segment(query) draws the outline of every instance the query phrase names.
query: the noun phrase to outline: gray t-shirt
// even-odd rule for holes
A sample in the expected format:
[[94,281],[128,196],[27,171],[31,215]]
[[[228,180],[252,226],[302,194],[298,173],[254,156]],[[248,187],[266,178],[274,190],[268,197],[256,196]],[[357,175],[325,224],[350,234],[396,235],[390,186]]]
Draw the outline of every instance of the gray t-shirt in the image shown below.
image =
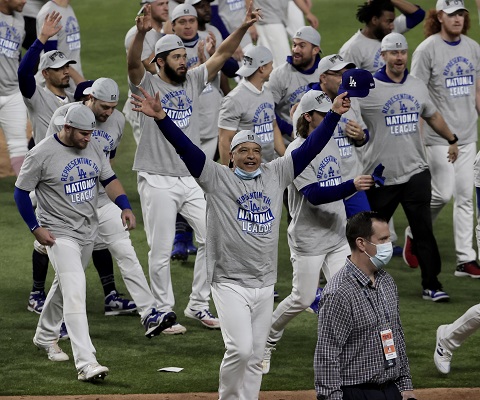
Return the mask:
[[[288,199],[289,209],[292,220],[288,227],[288,241],[290,248],[293,253],[305,256],[316,256],[325,254],[347,244],[345,235],[346,217],[344,204],[342,200],[315,206],[309,202],[300,190],[313,183],[317,183],[322,187],[338,186],[342,181],[342,168],[337,145],[332,137],[324,148],[307,167],[303,172],[294,179],[293,183],[288,186]],[[304,143],[304,138],[298,137],[287,147],[286,154],[289,154]]]
[[0,96],[7,96],[19,92],[18,79],[18,69],[22,43],[25,36],[24,21],[22,14],[15,12],[11,15],[7,15],[0,12]]
[[[362,173],[363,167],[357,149],[354,144],[354,141],[345,134],[345,127],[349,120],[356,121],[363,129],[367,128],[361,116],[359,102],[357,98],[351,98],[351,108],[339,118],[340,120],[335,129],[333,136],[340,152],[343,182],[354,178]],[[358,148],[362,149],[363,147]]]
[[278,0],[274,1],[268,0],[255,0],[255,6],[261,9],[263,18],[258,21],[258,24],[264,25],[265,24],[285,24],[287,20],[288,4],[290,0]]
[[[339,54],[347,61],[355,63],[357,68],[365,69],[371,72],[372,74],[385,65],[380,51],[381,45],[381,41],[376,39],[371,39],[362,34],[359,29],[339,50]],[[406,24],[406,16],[402,14],[394,19],[394,32],[401,33],[408,31]]]
[[49,0],[27,0],[24,6],[22,11],[22,15],[32,18],[37,18],[37,16],[40,10],[43,6]]
[[[245,0],[218,0],[218,12],[221,19],[229,33],[232,33],[241,25],[245,18],[246,14]],[[247,32],[243,37],[241,41],[240,46],[243,48],[252,42],[250,34]]]
[[285,121],[291,123],[290,112],[291,108],[300,101],[301,98],[308,89],[308,84],[310,83],[319,82],[319,74],[317,68],[312,74],[305,74],[300,72],[288,62],[274,69],[270,76],[269,80],[266,84],[266,87],[273,93],[274,102],[276,105],[275,112]]
[[47,229],[57,237],[65,237],[73,239],[82,245],[94,242],[97,235],[98,219],[96,214],[99,183],[115,175],[99,144],[94,140],[83,150],[65,146],[54,135],[46,138],[27,153],[21,172],[15,184],[18,188],[29,192],[35,190],[38,203],[36,210],[37,218],[41,226]]
[[57,49],[63,52],[67,57],[76,61],[78,63],[73,65],[73,68],[83,76],[80,53],[81,49],[80,27],[72,7],[70,5],[63,7],[57,4],[53,1],[48,1],[41,9],[37,17],[37,35],[39,37],[43,23],[47,14],[51,14],[53,12],[58,12],[62,17],[60,24],[62,25],[62,29],[54,36],[48,40],[57,40]]
[[251,130],[258,135],[262,144],[262,161],[268,162],[274,159],[274,136],[273,123],[275,119],[274,104],[272,93],[266,87],[260,92],[250,83],[244,79],[223,99],[220,111],[218,126],[219,128],[234,131],[247,130]]
[[365,146],[363,161],[365,173],[372,173],[373,169],[381,162],[385,168],[384,173],[386,186],[406,183],[414,175],[429,168],[428,167],[419,128],[419,117],[431,117],[437,110],[431,100],[426,85],[419,79],[408,75],[404,83],[400,84],[389,82],[385,82],[375,79],[375,89],[371,91],[369,95],[360,102],[360,107],[363,119],[368,128],[370,135],[370,140]]
[[[446,43],[438,33],[429,37],[420,44],[413,54],[411,73],[427,84],[431,99],[440,112],[450,128],[459,138],[459,145],[469,144],[477,141],[477,122],[478,116],[476,106],[476,99],[477,83],[480,78],[480,47],[478,43],[463,34],[459,43],[454,45]],[[434,132],[428,124],[423,124],[422,129],[425,145],[441,145],[448,146],[447,141]]]
[[67,96],[63,99],[57,96],[46,87],[36,85],[36,90],[31,98],[22,97],[27,107],[30,119],[32,123],[33,133],[34,140],[37,144],[44,139],[51,119],[56,109],[73,101],[74,100],[73,95],[70,91],[66,91]]
[[[199,127],[199,108],[193,105],[198,104],[198,99],[206,84],[208,73],[204,64],[187,72],[187,78],[184,84],[176,85],[165,82],[158,76],[146,72],[139,85],[152,95],[158,92],[162,106],[172,120],[198,147],[200,143]],[[140,119],[141,135],[135,156],[133,168],[136,171],[173,177],[190,176],[189,171],[173,147],[159,130],[153,118],[147,117],[141,114]],[[136,86],[129,82],[132,93],[142,95]]]
[[293,162],[291,156],[277,158],[269,163],[260,165],[263,173],[253,180],[243,180],[238,177],[227,167],[207,159],[201,175],[197,181],[205,193],[207,205],[206,261],[208,282],[232,283],[249,288],[260,288],[270,286],[276,283],[279,230],[283,205],[283,191],[294,178]]
[[[107,159],[110,160],[110,152],[117,148],[123,135],[123,132],[125,124],[125,118],[121,112],[115,109],[113,112],[105,122],[96,121],[96,127],[92,133],[92,142],[95,141],[99,144]],[[46,136],[51,136],[60,131],[63,127],[63,125],[55,125],[54,122],[55,118],[59,116],[65,116],[70,107],[73,105],[84,104],[81,102],[76,102],[61,107],[56,110],[49,125]],[[99,187],[98,206],[99,208],[111,202],[102,185]]]
[[162,37],[164,36],[164,34],[153,29],[151,29],[151,30],[147,32],[144,39],[142,52],[141,57],[142,60],[148,59],[150,57],[155,54],[155,45],[158,40]]

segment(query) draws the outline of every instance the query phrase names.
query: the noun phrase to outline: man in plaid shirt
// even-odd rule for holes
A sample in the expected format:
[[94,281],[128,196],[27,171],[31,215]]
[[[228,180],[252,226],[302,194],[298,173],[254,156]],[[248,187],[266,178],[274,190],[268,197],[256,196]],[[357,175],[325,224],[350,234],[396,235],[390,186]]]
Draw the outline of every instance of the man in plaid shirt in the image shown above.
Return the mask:
[[397,287],[393,279],[383,268],[391,258],[393,252],[387,221],[374,212],[361,212],[352,217],[347,223],[346,234],[352,254],[347,258],[345,266],[328,282],[323,291],[319,314],[318,337],[314,360],[315,386],[318,400],[353,400],[358,399],[381,400],[402,400],[415,399],[406,352],[403,330],[400,322]]

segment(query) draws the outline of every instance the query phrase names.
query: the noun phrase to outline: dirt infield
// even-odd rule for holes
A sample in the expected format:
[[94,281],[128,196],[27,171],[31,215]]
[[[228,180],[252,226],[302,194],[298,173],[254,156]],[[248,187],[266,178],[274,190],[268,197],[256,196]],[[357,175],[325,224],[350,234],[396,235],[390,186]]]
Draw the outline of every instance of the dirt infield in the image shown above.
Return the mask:
[[[1,400],[93,400],[215,400],[219,398],[216,393],[184,393],[180,394],[141,394],[119,395],[85,395],[63,396],[10,396],[0,397]],[[480,400],[480,388],[437,388],[435,389],[422,389],[416,390],[417,400],[453,400],[457,399],[466,400]],[[314,391],[297,391],[289,392],[285,391],[279,392],[261,392],[259,400],[314,400],[316,397]]]

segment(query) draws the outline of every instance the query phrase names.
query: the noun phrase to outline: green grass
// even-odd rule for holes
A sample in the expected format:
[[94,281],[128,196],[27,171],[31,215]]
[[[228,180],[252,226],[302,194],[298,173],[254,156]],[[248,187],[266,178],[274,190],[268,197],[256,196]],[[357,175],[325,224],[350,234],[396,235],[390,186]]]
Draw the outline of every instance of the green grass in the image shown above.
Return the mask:
[[[52,364],[31,342],[39,316],[26,311],[27,298],[31,287],[31,255],[33,238],[18,213],[13,200],[14,178],[0,179],[0,237],[3,249],[0,263],[0,395],[52,395],[154,393],[204,391],[215,392],[218,387],[218,370],[223,354],[223,343],[220,331],[209,331],[196,322],[182,317],[191,285],[193,263],[172,263],[172,274],[180,322],[188,328],[187,335],[178,337],[161,336],[151,340],[145,339],[138,317],[104,317],[103,312],[103,295],[96,271],[91,265],[87,271],[87,305],[91,337],[96,348],[99,361],[110,367],[111,375],[102,383],[94,385],[77,382],[73,361]],[[443,376],[436,371],[432,359],[436,329],[439,324],[451,322],[478,301],[479,280],[454,278],[455,259],[452,234],[452,208],[450,203],[445,209],[434,227],[442,256],[443,270],[440,278],[453,300],[447,304],[434,304],[421,300],[420,271],[407,268],[399,258],[393,259],[388,268],[398,284],[401,298],[401,310],[414,384],[417,388],[434,387],[478,387],[478,361],[475,355],[480,345],[480,335],[474,335],[455,353],[451,375]],[[121,85],[122,107],[127,91],[125,54],[123,44],[124,34],[134,23],[134,17],[139,8],[138,1],[115,0],[97,1],[72,1],[82,28],[82,59],[86,78],[110,76]],[[274,355],[271,372],[263,378],[262,390],[313,389],[313,352],[316,340],[316,318],[311,314],[303,313],[290,323]],[[316,13],[319,17],[323,55],[335,53],[359,26],[354,17],[357,1],[314,0]],[[147,259],[148,249],[143,228],[135,175],[131,170],[135,147],[128,123],[114,167],[126,189],[139,222],[138,229],[132,232],[132,239],[144,269],[148,274]],[[289,294],[291,286],[291,270],[284,215],[282,223],[279,251],[279,279],[276,287],[282,298]],[[403,212],[398,210],[395,218],[397,231],[403,244],[402,233],[406,224]],[[419,28],[407,34],[411,49],[423,39]],[[472,37],[479,37],[477,13],[472,11]],[[170,366],[186,368],[180,373],[159,373],[157,369]],[[117,285],[124,292],[125,287],[116,268]],[[416,2],[426,8],[435,2],[422,0]],[[62,347],[71,356],[70,342],[63,342]],[[474,11],[474,1],[466,5]],[[50,268],[48,285],[53,274]]]

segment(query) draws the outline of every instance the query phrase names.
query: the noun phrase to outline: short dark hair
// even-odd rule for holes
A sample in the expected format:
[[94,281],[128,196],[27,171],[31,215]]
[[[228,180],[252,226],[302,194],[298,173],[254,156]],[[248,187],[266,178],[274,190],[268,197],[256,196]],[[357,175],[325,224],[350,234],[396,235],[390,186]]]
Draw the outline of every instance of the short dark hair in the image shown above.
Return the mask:
[[380,18],[384,11],[394,12],[395,8],[393,4],[390,0],[373,0],[366,2],[362,5],[358,6],[356,17],[358,21],[362,23],[367,24],[375,17]]
[[356,239],[360,237],[364,238],[369,240],[373,234],[373,230],[372,226],[373,220],[388,223],[388,221],[378,213],[374,211],[363,211],[358,213],[353,216],[347,221],[346,230],[346,237],[350,247],[352,251],[356,249]]
[[161,59],[166,62],[166,60],[168,56],[173,50],[169,50],[167,51],[166,51],[159,53],[155,55],[155,61],[160,58]]

